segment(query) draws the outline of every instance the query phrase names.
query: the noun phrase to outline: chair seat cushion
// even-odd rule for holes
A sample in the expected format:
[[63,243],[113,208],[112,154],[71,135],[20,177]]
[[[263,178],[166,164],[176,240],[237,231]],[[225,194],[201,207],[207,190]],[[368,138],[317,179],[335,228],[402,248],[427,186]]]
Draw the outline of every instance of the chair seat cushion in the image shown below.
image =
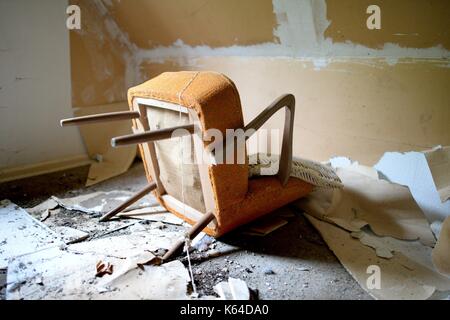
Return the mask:
[[232,204],[225,208],[220,208],[216,217],[218,221],[218,227],[214,230],[204,230],[209,234],[215,237],[222,235],[240,226],[248,223],[273,211],[309,194],[313,189],[313,185],[299,179],[291,177],[288,181],[287,185],[283,187],[276,176],[266,176],[249,179],[249,186],[247,194],[240,202]]

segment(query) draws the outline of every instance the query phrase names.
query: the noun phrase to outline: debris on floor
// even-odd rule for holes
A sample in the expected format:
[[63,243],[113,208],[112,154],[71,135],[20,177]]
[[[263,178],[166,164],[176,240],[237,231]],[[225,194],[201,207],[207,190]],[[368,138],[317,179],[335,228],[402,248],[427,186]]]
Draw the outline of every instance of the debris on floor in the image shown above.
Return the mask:
[[124,212],[118,214],[117,217],[121,217],[125,218],[145,220],[150,221],[157,222],[161,222],[176,225],[182,225],[185,221],[170,213],[164,208],[158,205],[158,206],[151,207],[131,210]]
[[201,232],[192,240],[191,245],[191,247],[199,252],[203,252],[214,248],[216,240],[212,237],[202,232]]
[[89,236],[89,233],[65,226],[53,226],[51,229],[59,235],[59,236],[65,244],[71,244],[86,240]]
[[[352,238],[349,232],[332,224],[307,215],[308,219],[319,231],[330,248],[336,255],[343,265],[365,290],[375,298],[380,299],[427,299],[431,297],[436,293],[436,298],[443,298],[449,295],[450,289],[450,280],[437,272],[433,271],[429,266],[421,264],[431,252],[431,248],[420,245],[424,251],[424,256],[419,253],[417,261],[413,260],[402,252],[394,252],[393,258],[389,259],[378,257],[372,248],[363,244],[357,239]],[[411,250],[409,253],[412,255],[415,250]],[[373,283],[372,280],[380,280]]]
[[[116,256],[110,253],[101,253],[88,250],[82,253],[70,249],[65,251],[52,248],[39,253],[31,254],[14,259],[8,268],[8,274],[7,299],[184,299],[188,298],[187,293],[187,285],[190,279],[185,268],[182,263],[176,261],[159,266],[144,266],[140,269],[135,263],[131,269],[128,260],[132,259],[132,255],[125,256]],[[96,269],[99,261],[107,261],[101,270]],[[33,279],[42,279],[41,284],[37,284]],[[96,276],[102,274],[101,278]]]
[[51,247],[65,245],[60,239],[58,235],[42,223],[32,217],[24,210],[8,200],[2,200],[0,204],[0,269],[6,269],[9,259],[18,256],[42,250]]
[[[183,238],[188,226],[183,220],[167,212],[152,196],[148,196],[107,223],[99,223],[97,218],[128,198],[132,193],[128,191],[116,191],[117,187],[106,189],[115,191],[90,193],[75,197],[59,194],[31,208],[23,209],[6,200],[0,202],[0,239],[0,272],[7,273],[0,285],[7,299],[227,299],[249,300],[252,292],[248,287],[257,288],[261,297],[270,298],[276,289],[282,298],[285,290],[307,297],[316,297],[324,290],[314,284],[328,274],[329,259],[333,259],[344,275],[328,277],[327,283],[341,283],[346,275],[363,298],[370,298],[361,288],[377,299],[444,299],[450,297],[450,217],[445,220],[450,208],[450,201],[442,201],[450,181],[439,178],[447,172],[448,148],[437,148],[427,152],[401,153],[386,153],[375,167],[363,166],[346,158],[334,158],[329,161],[343,185],[342,189],[317,189],[308,197],[241,228],[233,235],[217,240],[201,232],[190,244],[189,254],[180,255],[177,260],[161,264],[161,257],[174,243]],[[326,249],[325,242],[355,281],[350,277],[331,254],[315,263],[315,252]],[[304,233],[306,227],[298,224],[299,219],[310,222],[313,227],[303,221],[314,232],[313,226],[322,235],[325,244],[315,232],[316,240]],[[397,168],[405,166],[406,159],[415,166],[406,174]],[[295,238],[299,245],[309,247],[299,255],[295,249]],[[328,290],[336,290],[340,296],[340,286],[334,285]],[[295,281],[287,281],[286,274],[295,277]],[[275,237],[283,232],[286,238]],[[315,289],[315,296],[306,294]],[[417,173],[413,180],[412,171]]]
[[[428,221],[407,187],[381,179],[377,170],[343,159],[332,159],[333,165],[337,167],[336,171],[344,185],[343,190],[318,190],[305,199],[299,201],[295,204],[308,214],[304,214],[322,236],[327,244],[348,271],[369,294],[378,299],[441,299],[450,296],[450,278],[446,278],[444,265],[448,265],[448,238],[437,243]],[[445,232],[441,236],[446,237]]]
[[[66,226],[47,226],[35,219],[21,208],[6,200],[1,202],[0,216],[2,229],[1,234],[6,236],[1,246],[2,260],[2,270],[7,268],[6,299],[13,299],[190,299],[198,296],[189,294],[188,284],[192,281],[187,269],[179,259],[162,265],[156,253],[168,250],[186,231],[186,227],[181,225],[174,219],[172,224],[177,226],[178,230],[165,230],[151,225],[147,227],[137,220],[125,224],[117,228],[129,228],[132,234],[109,236],[118,229],[110,230],[97,237],[91,237],[88,242],[89,233]],[[192,243],[192,249],[199,253],[211,251],[215,246],[215,240],[202,232]],[[31,210],[36,216],[43,210],[56,209],[58,205],[49,200]],[[245,297],[242,283],[231,280],[230,285],[234,296]],[[20,243],[21,247],[15,248],[9,243]],[[163,222],[147,222],[156,225]],[[209,299],[216,298],[212,296],[204,296]],[[160,219],[165,222],[171,219]]]
[[50,217],[50,210],[48,209],[46,209],[41,215],[40,221],[43,222],[49,217]]
[[186,269],[182,263],[178,261],[172,261],[159,266],[151,265],[145,265],[140,268],[135,266],[125,272],[121,272],[120,276],[109,279],[105,277],[104,282],[100,282],[97,287],[98,291],[102,292],[102,296],[110,296],[116,299],[132,299],[173,300],[188,299],[187,288],[187,284],[191,281]]
[[450,217],[447,217],[442,226],[440,231],[438,240],[434,249],[432,255],[433,262],[436,267],[438,271],[449,276],[450,276]]
[[[377,236],[391,236],[398,239],[411,240],[420,240],[424,245],[434,246],[435,240],[426,218],[414,200],[407,187],[391,183],[384,180],[376,179],[356,171],[352,168],[338,168],[337,172],[344,184],[344,189],[325,193],[320,190],[316,191],[311,197],[298,201],[301,208],[315,217],[335,224],[351,232],[359,231],[365,226],[369,226]],[[329,196],[328,200],[322,201],[325,196]]]
[[[190,279],[182,262],[176,261],[160,266],[154,263],[148,264],[155,261],[155,256],[151,253],[169,249],[185,232],[184,228],[174,231],[155,228],[134,229],[132,234],[106,237],[90,241],[84,241],[89,237],[88,233],[66,226],[54,226],[50,228],[34,218],[23,209],[8,201],[0,201],[0,224],[2,239],[0,246],[0,269],[7,269],[6,298],[11,299],[183,299],[188,298],[187,285]],[[44,212],[55,209],[61,202],[51,199],[29,210],[38,216]],[[90,202],[89,210],[97,212],[99,206],[94,202]],[[138,225],[140,221],[133,221],[130,225]],[[102,283],[96,278],[101,277]]]
[[43,214],[44,212],[52,210],[57,208],[60,205],[52,198],[50,198],[45,201],[35,206],[36,207],[28,208],[26,210],[27,212],[33,215]]
[[[76,213],[72,221],[62,221],[62,226],[59,220],[65,220],[61,217],[61,210],[64,210],[53,197],[34,207],[26,209],[28,213],[37,218],[42,222],[61,237],[64,243],[70,244],[82,241],[88,238],[95,239],[123,230],[135,224],[135,222],[130,222],[125,219],[112,221],[106,224],[99,224],[90,213],[86,219],[81,219],[80,215],[82,211],[78,211],[71,207],[69,211]],[[167,212],[165,213],[161,213],[161,219],[159,220],[165,221],[164,217],[171,215]],[[92,194],[87,194],[82,198],[91,198]],[[67,225],[68,223],[71,225],[76,225],[76,229]],[[165,219],[171,222],[171,218],[167,218]],[[45,215],[45,219],[41,218]],[[80,223],[82,221],[85,223]]]
[[[161,229],[166,227],[166,224],[180,226],[184,224],[183,220],[171,214],[157,203],[153,197],[147,197],[134,205],[129,207],[126,212],[122,212],[117,216],[121,219],[114,219],[106,223],[99,223],[95,218],[103,214],[111,209],[110,203],[118,203],[128,198],[133,193],[126,191],[113,191],[109,192],[96,192],[75,197],[69,198],[62,198],[52,197],[40,204],[34,207],[26,209],[30,214],[45,224],[52,230],[60,234],[64,238],[64,242],[68,244],[83,240],[88,237],[94,239],[127,229],[132,226],[135,228],[129,231],[135,231],[139,226],[138,219],[144,223],[157,222],[161,224],[151,226]],[[61,210],[65,210],[65,214],[61,214]],[[72,216],[69,212],[73,212]]]
[[237,279],[229,277],[227,281],[221,282],[214,287],[214,291],[218,294],[221,300],[250,300],[250,292],[248,287],[244,280]]
[[[55,201],[62,207],[68,210],[74,210],[83,212],[89,214],[105,214],[122,203],[134,194],[132,192],[124,191],[119,191],[104,192],[97,192],[64,199],[53,197],[51,198]],[[159,205],[154,197],[144,197],[125,210],[128,211],[136,209],[151,207]]]
[[243,227],[242,233],[246,235],[256,236],[260,236],[264,237],[289,223],[289,219],[295,217],[295,213],[290,209],[286,208],[286,210],[276,211],[273,213],[265,216],[254,221]]
[[265,236],[274,231],[282,227],[288,223],[288,221],[278,216],[270,215],[271,216],[263,217],[250,224],[242,233],[255,236]]
[[[196,250],[190,256],[190,260],[197,263],[222,256],[228,255],[241,250],[241,248],[221,242],[217,243],[213,243],[206,247],[201,245],[197,246],[190,247]],[[183,257],[180,261],[185,261],[187,257]]]
[[6,295],[5,290],[6,292],[6,278],[7,270],[5,269],[0,269],[0,299],[4,299],[4,298]]
[[[184,233],[180,232],[163,232],[158,229],[152,229],[145,232],[136,233],[129,235],[116,236],[69,245],[64,248],[54,247],[13,258],[9,264],[7,277],[8,281],[6,294],[8,299],[172,299],[187,298],[187,285],[189,278],[182,262],[177,262],[160,266],[146,266],[147,260],[152,260],[147,254],[143,259],[143,254],[154,252],[160,249],[167,249]],[[112,280],[108,277],[114,277],[114,283],[100,281]],[[41,284],[36,284],[35,278],[42,279]],[[134,269],[129,269],[130,262]],[[99,292],[98,285],[103,288]],[[138,261],[141,265],[142,269],[138,266]],[[102,279],[96,276],[103,275]]]
[[95,276],[98,277],[102,277],[107,274],[110,274],[110,276],[113,272],[113,266],[112,264],[108,262],[98,261],[96,265],[96,272]]

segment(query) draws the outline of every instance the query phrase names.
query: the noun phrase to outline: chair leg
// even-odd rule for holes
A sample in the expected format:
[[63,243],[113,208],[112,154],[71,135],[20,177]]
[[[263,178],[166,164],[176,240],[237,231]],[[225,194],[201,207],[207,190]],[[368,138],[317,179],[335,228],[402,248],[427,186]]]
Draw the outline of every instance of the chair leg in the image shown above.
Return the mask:
[[133,111],[125,111],[121,112],[115,112],[99,114],[78,117],[72,118],[64,119],[59,122],[62,127],[68,126],[85,125],[85,124],[102,123],[112,121],[127,120],[136,119],[140,117],[140,113]]
[[146,195],[152,191],[157,187],[156,183],[151,183],[143,189],[131,197],[123,203],[106,214],[100,218],[100,222],[108,221],[109,220],[116,215],[131,205],[139,200]]
[[[209,223],[215,219],[215,217],[213,213],[207,213],[193,226],[191,228],[188,232],[188,236],[190,240],[194,239]],[[185,242],[184,240],[180,240],[163,256],[162,260],[166,262],[167,261],[172,257],[177,254],[179,253],[179,252],[182,248]]]

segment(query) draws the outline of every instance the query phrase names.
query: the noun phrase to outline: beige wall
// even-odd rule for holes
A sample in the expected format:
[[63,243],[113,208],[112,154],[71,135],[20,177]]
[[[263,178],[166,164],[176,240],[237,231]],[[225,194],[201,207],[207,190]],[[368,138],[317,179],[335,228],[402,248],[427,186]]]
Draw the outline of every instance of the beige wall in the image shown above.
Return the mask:
[[69,34],[65,24],[67,1],[55,0],[30,1],[24,0],[2,1],[0,3],[0,182],[5,174],[5,168],[17,167],[44,162],[64,160],[73,164],[85,158],[85,150],[78,131],[74,128],[62,129],[59,125],[59,120],[72,115],[71,100]]
[[[240,93],[244,112],[244,118],[247,123],[282,93],[294,93],[297,103],[295,120],[294,155],[321,160],[326,160],[333,156],[340,155],[348,156],[368,164],[373,164],[387,151],[423,150],[438,144],[450,145],[450,94],[449,90],[450,74],[440,61],[425,60],[417,61],[405,60],[391,66],[382,60],[334,61],[319,70],[311,61],[281,58],[211,57],[196,59],[195,64],[178,65],[173,62],[150,64],[146,63],[141,67],[146,70],[145,77],[150,78],[165,70],[175,70],[191,69],[212,70],[225,73],[234,80]],[[280,113],[267,127],[282,129],[284,119]]]
[[[129,87],[165,71],[174,70],[214,70],[223,72],[235,81],[241,93],[246,122],[277,96],[286,92],[295,93],[298,102],[295,137],[295,154],[323,161],[333,155],[347,155],[366,163],[374,163],[383,152],[391,150],[420,150],[439,144],[450,145],[450,121],[449,14],[450,2],[445,0],[375,1],[382,9],[382,30],[366,30],[365,25],[367,0],[276,0],[210,1],[190,0],[182,2],[94,0],[70,0],[82,8],[82,29],[69,32],[65,25],[67,1],[45,0],[38,3],[22,1],[0,1],[1,52],[0,57],[1,168],[26,165],[86,154],[76,128],[60,129],[58,119],[72,115],[72,108],[103,105],[124,101]],[[281,115],[270,124],[278,128],[281,124]]]
[[[246,122],[281,93],[293,92],[298,100],[295,135],[295,154],[322,161],[334,155],[346,155],[365,163],[373,163],[386,151],[420,150],[439,144],[450,145],[450,130],[447,125],[450,121],[449,18],[450,1],[442,0],[389,1],[337,0],[212,1],[203,5],[201,1],[191,0],[180,3],[148,0],[136,1],[76,0],[82,5],[90,6],[94,13],[85,15],[85,23],[95,27],[101,32],[83,32],[72,36],[72,70],[77,69],[72,75],[74,106],[80,106],[114,102],[123,99],[127,88],[165,71],[176,70],[215,70],[225,73],[235,81],[241,93]],[[367,30],[365,22],[367,18],[366,9],[369,4],[378,4],[382,11],[382,30]],[[271,125],[279,128],[282,119],[279,114]],[[99,72],[99,64],[103,69],[106,75]],[[101,40],[100,46],[91,45]]]
[[[393,1],[369,0],[327,0],[327,17],[331,22],[325,33],[325,37],[329,37],[335,42],[344,42],[349,41],[372,48],[382,48],[386,42],[396,44],[402,47],[419,48],[427,48],[440,45],[450,50],[450,2],[445,0],[397,0]],[[370,5],[378,5],[381,10],[381,29],[371,32],[367,32],[366,23],[367,16],[366,9]]]
[[188,45],[206,45],[214,47],[220,47],[236,45],[250,45],[267,42],[273,42],[277,40],[273,33],[277,23],[271,0],[182,0],[167,0],[163,1],[157,0],[128,0],[124,1],[114,0],[104,3],[114,19],[122,30],[130,36],[130,40],[140,48],[153,48],[159,46],[170,46],[179,39]]

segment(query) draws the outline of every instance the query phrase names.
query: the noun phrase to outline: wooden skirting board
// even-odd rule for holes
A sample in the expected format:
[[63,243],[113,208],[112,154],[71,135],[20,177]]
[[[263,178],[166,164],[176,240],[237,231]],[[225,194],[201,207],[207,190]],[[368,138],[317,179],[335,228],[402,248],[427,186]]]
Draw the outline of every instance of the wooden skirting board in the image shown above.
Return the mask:
[[13,167],[4,168],[0,168],[0,183],[11,181],[34,176],[65,170],[82,166],[90,164],[94,162],[90,159],[89,159],[88,155],[83,154],[49,161],[26,165]]

